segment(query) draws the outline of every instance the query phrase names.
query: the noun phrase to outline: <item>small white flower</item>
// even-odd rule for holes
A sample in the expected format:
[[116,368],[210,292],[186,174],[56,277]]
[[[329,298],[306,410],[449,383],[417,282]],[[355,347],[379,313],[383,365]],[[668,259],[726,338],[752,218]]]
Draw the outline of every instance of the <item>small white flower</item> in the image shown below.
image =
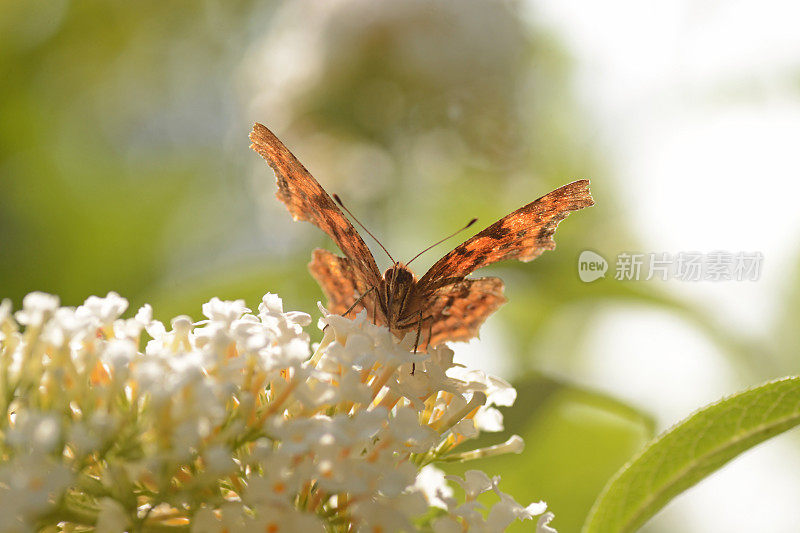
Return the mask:
[[83,305],[78,307],[77,312],[80,316],[92,318],[96,320],[100,326],[109,326],[128,308],[128,301],[115,292],[108,292],[106,297],[91,296],[87,298]]
[[265,368],[269,370],[282,368],[297,367],[307,360],[310,354],[309,346],[307,340],[298,338],[294,338],[285,343],[269,347],[262,351],[265,359]]
[[153,339],[158,340],[162,339],[166,334],[166,329],[163,323],[157,320],[151,320],[145,325],[145,330]]
[[283,314],[283,306],[282,299],[276,294],[272,293],[268,293],[263,296],[261,304],[259,306],[259,313],[267,315],[278,315]]
[[319,533],[323,533],[325,529],[321,521],[314,515],[294,509],[295,508],[280,506],[264,506],[256,508],[257,516],[249,526],[248,531],[261,531],[269,533],[293,533],[298,532]]
[[[383,474],[377,476],[377,482],[376,486],[380,494],[395,499],[401,498],[404,491],[415,482],[416,475],[418,471],[418,467],[414,464],[409,462],[402,462],[391,468],[387,468],[383,465]],[[424,497],[421,493],[413,492],[415,496],[412,501],[415,502],[422,500],[423,507],[427,507]],[[410,516],[423,513],[424,509],[416,513],[412,512],[407,515]],[[387,459],[387,466],[391,463]]]
[[418,472],[415,483],[415,487],[422,491],[430,505],[444,509],[448,508],[443,498],[452,498],[453,494],[453,490],[446,482],[445,476],[444,472],[432,465],[427,465]]
[[[426,507],[424,497],[419,494],[409,494],[404,498],[410,501],[396,501],[400,498],[388,502],[367,500],[356,503],[353,507],[353,513],[358,521],[358,531],[384,531],[388,532],[405,531],[411,531],[413,528],[406,513],[421,514]],[[411,510],[403,509],[404,505],[414,506]]]
[[86,330],[89,323],[87,318],[78,313],[76,309],[62,307],[54,311],[52,319],[48,321],[42,334],[42,338],[47,342],[58,348],[63,347],[76,337],[80,338],[88,335]]
[[59,301],[58,297],[41,292],[31,292],[23,298],[23,309],[15,314],[16,320],[22,325],[30,327],[37,327],[42,326],[44,322],[50,318],[58,307]]
[[480,370],[476,369],[468,369],[461,367],[455,367],[448,373],[453,377],[458,379],[466,383],[470,383],[473,390],[480,390],[486,394],[487,398],[487,405],[508,406],[512,406],[516,398],[516,391],[509,383],[502,379],[494,376],[491,376]]
[[138,322],[147,327],[153,320],[153,310],[151,305],[146,303],[138,310],[134,318]]
[[138,354],[137,347],[131,340],[125,339],[113,339],[107,346],[102,355],[103,361],[107,363],[112,371],[114,377],[122,380],[126,379],[128,374],[131,363]]
[[[315,380],[300,380],[299,384],[293,389],[291,397],[299,403],[305,409],[311,411],[337,402],[337,397],[338,387],[327,382]],[[297,378],[296,374],[293,378]],[[366,400],[369,401],[369,396]]]
[[484,511],[485,507],[479,502],[475,500],[467,500],[466,502],[449,510],[451,515],[459,518],[464,524],[464,530],[484,531],[489,532],[484,517]]
[[504,531],[515,519],[522,520],[527,520],[539,515],[545,511],[547,506],[544,502],[533,503],[525,507],[516,502],[514,498],[507,494],[499,490],[496,485],[493,488],[500,498],[500,501],[495,504],[491,509],[487,518],[487,524],[492,531]]
[[291,463],[290,459],[281,454],[269,453],[264,458],[259,460],[259,466],[263,467],[263,474],[253,475],[248,482],[247,490],[243,494],[243,502],[252,507],[288,506],[294,496],[302,487],[307,470]]
[[498,432],[504,430],[503,421],[503,416],[501,412],[493,407],[483,406],[477,412],[474,418],[476,428],[481,431],[492,432]]
[[293,456],[304,454],[311,450],[328,431],[328,420],[319,416],[308,419],[292,419],[274,418],[270,420],[267,429],[267,434],[275,440],[280,442],[280,451],[286,455]]
[[460,435],[465,439],[471,439],[476,438],[479,434],[478,427],[477,429],[473,420],[469,419],[464,419],[459,421],[451,428],[451,432],[456,435]]
[[479,495],[492,489],[499,480],[499,478],[489,478],[484,472],[477,470],[469,470],[465,472],[463,479],[454,475],[445,476],[447,480],[455,482],[464,490],[467,501],[475,500]]
[[344,375],[338,378],[339,386],[335,387],[334,391],[338,396],[331,401],[334,403],[347,402],[351,402],[355,404],[368,404],[371,397],[371,391],[367,384],[363,383],[356,372],[346,372]]
[[202,305],[202,312],[211,322],[218,322],[229,325],[235,320],[240,318],[243,314],[251,312],[245,305],[245,301],[241,299],[233,301],[223,301],[214,296],[208,303]]
[[193,325],[190,317],[185,315],[182,315],[175,317],[171,320],[172,332],[176,342],[183,342],[188,348],[188,340],[191,333]]
[[556,529],[548,525],[554,517],[554,513],[550,512],[545,513],[538,519],[536,533],[557,533]]
[[7,435],[7,443],[22,452],[26,452],[35,456],[47,454],[55,451],[61,437],[61,431],[60,418],[54,414],[34,412],[25,410],[18,413]]
[[114,321],[112,330],[114,338],[137,340],[140,338],[141,333],[145,330],[145,326],[136,319],[119,319]]
[[153,314],[152,307],[148,304],[144,304],[137,312],[134,318],[126,319],[121,319],[115,320],[113,326],[114,336],[118,338],[127,338],[138,342],[142,332],[157,325],[162,325],[153,320]]
[[420,451],[423,449],[431,447],[438,439],[438,434],[428,426],[420,424],[418,412],[410,407],[402,407],[397,409],[393,418],[386,428],[386,432],[394,439],[401,442],[412,451]]
[[10,299],[6,298],[0,301],[0,324],[13,320],[12,315],[12,303]]

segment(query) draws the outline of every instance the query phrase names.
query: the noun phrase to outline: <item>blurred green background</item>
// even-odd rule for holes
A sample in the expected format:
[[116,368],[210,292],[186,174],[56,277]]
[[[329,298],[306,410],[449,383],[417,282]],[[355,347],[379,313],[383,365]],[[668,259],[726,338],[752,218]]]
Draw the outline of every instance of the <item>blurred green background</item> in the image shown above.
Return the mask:
[[[321,293],[305,269],[313,247],[334,247],[324,234],[309,224],[295,224],[276,199],[273,173],[248,146],[247,134],[256,120],[275,131],[329,192],[336,192],[397,257],[408,257],[476,216],[480,228],[556,187],[589,176],[597,206],[572,215],[557,231],[558,249],[529,264],[507,262],[486,270],[506,281],[509,303],[490,320],[487,344],[470,347],[488,361],[504,360],[505,376],[520,389],[516,409],[506,409],[506,434],[483,437],[481,443],[498,443],[514,432],[526,438],[524,455],[498,458],[476,466],[504,478],[501,487],[522,502],[545,499],[557,517],[553,524],[563,533],[576,532],[603,483],[655,432],[656,424],[647,408],[621,401],[563,376],[539,373],[541,359],[553,353],[566,362],[577,356],[593,317],[616,305],[661,309],[692,324],[726,355],[750,382],[791,371],[791,361],[775,356],[797,346],[796,333],[782,346],[760,344],[760,338],[721,323],[696,305],[655,283],[580,283],[574,266],[581,250],[630,250],[638,244],[601,146],[596,145],[573,92],[573,61],[554,32],[534,22],[517,3],[478,0],[385,2],[142,1],[133,2],[40,0],[0,3],[0,293],[19,307],[24,294],[37,289],[59,295],[64,305],[79,305],[88,295],[119,291],[135,308],[148,301],[162,320],[182,313],[200,319],[200,305],[212,297],[243,298],[254,309],[265,291],[280,293],[286,308],[314,312]],[[456,242],[450,242],[414,262],[421,272]],[[790,282],[786,309],[797,308],[797,283]],[[786,312],[773,331],[795,332]],[[669,531],[668,522],[650,531]]]

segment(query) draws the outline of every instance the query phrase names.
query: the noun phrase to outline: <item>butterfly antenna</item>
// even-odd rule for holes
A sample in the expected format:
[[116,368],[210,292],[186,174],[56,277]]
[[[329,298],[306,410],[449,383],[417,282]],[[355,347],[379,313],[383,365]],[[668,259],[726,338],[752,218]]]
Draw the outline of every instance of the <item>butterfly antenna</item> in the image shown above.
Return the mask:
[[372,237],[391,260],[395,264],[397,263],[388,251],[378,239],[355,217],[343,203],[338,194],[334,194],[332,195],[334,199],[345,211],[364,231]]
[[463,227],[455,232],[440,240],[423,250],[406,263],[407,266],[413,261],[424,253],[447,240],[453,237],[459,233],[467,229],[473,225],[478,219],[477,218],[473,218]]

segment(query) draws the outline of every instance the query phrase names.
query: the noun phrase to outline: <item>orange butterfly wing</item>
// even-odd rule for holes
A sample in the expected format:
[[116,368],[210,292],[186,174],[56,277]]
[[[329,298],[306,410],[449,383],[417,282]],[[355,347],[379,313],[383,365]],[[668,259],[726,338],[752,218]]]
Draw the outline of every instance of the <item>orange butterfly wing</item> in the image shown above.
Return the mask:
[[368,287],[377,286],[381,276],[371,252],[356,230],[332,199],[314,178],[275,135],[262,124],[256,123],[250,135],[251,147],[263,157],[273,169],[278,185],[277,198],[283,202],[295,220],[306,220],[314,224],[330,236],[350,261],[350,265],[355,274],[361,277],[361,282]]
[[558,224],[571,212],[595,204],[589,192],[589,180],[579,180],[563,186],[509,214],[458,246],[435,263],[419,281],[418,293],[422,299],[430,299],[437,290],[462,280],[467,275],[480,268],[505,259],[517,259],[525,262],[533,260],[545,251],[555,248],[555,243],[552,237]]
[[[327,311],[333,314],[344,314],[354,303],[358,296],[365,295],[370,288],[358,273],[351,260],[347,258],[340,257],[324,249],[315,249],[312,253],[312,259],[309,265],[309,270],[320,286],[328,300]],[[365,308],[369,317],[374,319],[377,324],[385,324],[381,307],[377,305],[377,293],[373,291],[352,308],[352,317]]]
[[466,279],[438,290],[435,294],[432,305],[428,308],[427,315],[431,323],[423,323],[425,346],[439,344],[446,341],[466,341],[478,335],[479,328],[490,315],[507,301],[503,294],[504,284],[498,277],[483,277],[485,278]]

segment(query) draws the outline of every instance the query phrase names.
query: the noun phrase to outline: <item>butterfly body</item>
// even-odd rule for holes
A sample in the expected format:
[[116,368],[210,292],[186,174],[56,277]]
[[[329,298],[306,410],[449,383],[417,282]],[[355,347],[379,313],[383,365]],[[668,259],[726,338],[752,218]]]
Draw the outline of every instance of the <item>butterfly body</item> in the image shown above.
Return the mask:
[[[425,308],[419,305],[421,300],[416,297],[417,278],[407,266],[398,262],[384,272],[383,277],[375,287],[371,287],[365,292],[360,295],[356,289],[354,303],[346,310],[345,314],[352,311],[357,305],[361,308],[368,308],[366,301],[372,302],[371,316],[376,323],[384,324],[395,333],[400,333],[418,324],[422,317]],[[320,283],[325,283],[325,274],[318,272],[312,260],[311,270]],[[326,253],[322,249],[317,253]],[[335,297],[328,300],[335,301]]]
[[507,215],[452,250],[433,265],[420,279],[407,266],[398,262],[381,274],[367,245],[333,200],[274,134],[261,124],[255,124],[250,136],[252,147],[265,159],[275,172],[278,186],[277,198],[285,204],[295,220],[308,220],[327,233],[344,253],[344,258],[321,248],[313,251],[309,269],[328,298],[328,311],[341,314],[365,311],[371,320],[387,327],[399,337],[415,330],[422,348],[445,341],[468,340],[477,335],[479,327],[489,315],[506,302],[502,280],[494,277],[466,278],[475,270],[501,260],[514,259],[526,262],[555,247],[552,237],[558,223],[572,211],[593,205],[588,180],[579,180],[561,187]]
[[398,263],[386,270],[378,292],[380,299],[381,310],[386,318],[386,325],[392,330],[400,330],[402,324],[407,324],[413,319],[416,312],[411,306],[414,301],[413,297],[417,282],[417,278],[410,269],[401,263]]

